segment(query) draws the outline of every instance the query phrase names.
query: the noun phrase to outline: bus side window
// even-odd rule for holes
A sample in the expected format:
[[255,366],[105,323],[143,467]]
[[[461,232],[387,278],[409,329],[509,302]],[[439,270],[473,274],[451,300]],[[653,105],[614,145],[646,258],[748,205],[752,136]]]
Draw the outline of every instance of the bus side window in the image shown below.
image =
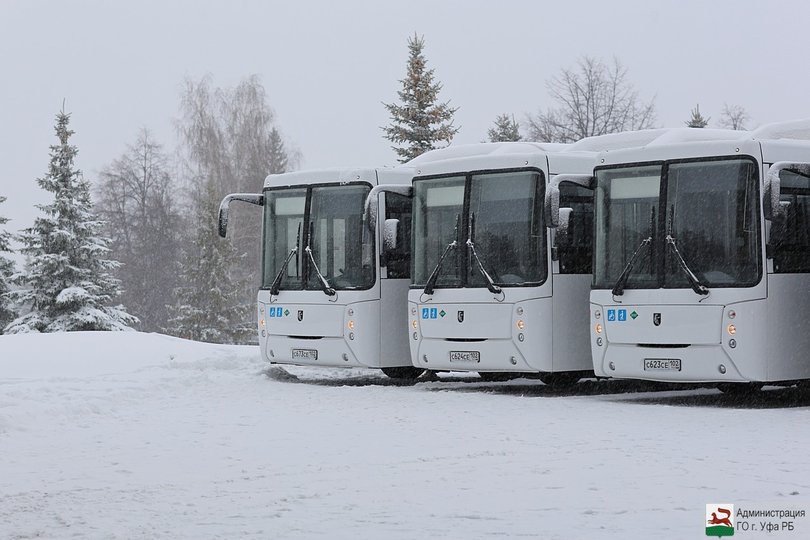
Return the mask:
[[564,182],[560,186],[560,206],[572,208],[569,225],[570,244],[558,249],[559,259],[559,270],[561,274],[590,274],[592,270],[593,232],[593,190],[588,189],[574,184]]
[[397,248],[386,253],[387,277],[395,279],[410,279],[411,228],[412,216],[412,198],[389,192],[385,196],[385,219],[395,219],[399,220],[397,232]]
[[779,172],[782,187],[780,199],[790,203],[783,224],[773,224],[772,231],[776,228],[782,229],[778,239],[769,247],[774,263],[774,273],[810,273],[810,178],[786,170]]

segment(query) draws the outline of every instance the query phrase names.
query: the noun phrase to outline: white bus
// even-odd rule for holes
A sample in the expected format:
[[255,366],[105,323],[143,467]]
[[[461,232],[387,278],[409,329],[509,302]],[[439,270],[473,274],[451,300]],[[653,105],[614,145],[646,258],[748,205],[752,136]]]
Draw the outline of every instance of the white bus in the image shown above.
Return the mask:
[[[588,333],[588,296],[590,283],[592,203],[592,192],[588,183],[580,185],[582,177],[590,183],[596,153],[550,144],[517,143],[487,143],[449,147],[424,154],[407,163],[414,173],[413,194],[411,286],[408,297],[408,335],[414,368],[441,371],[475,371],[486,379],[495,379],[511,373],[536,373],[547,383],[571,383],[592,372]],[[557,192],[566,208],[567,237],[571,241],[555,247],[544,216],[544,198],[548,182],[561,183]]]
[[[328,170],[295,172],[267,176],[262,194],[231,194],[220,205],[219,234],[224,237],[226,233],[229,203],[234,200],[263,205],[262,280],[257,299],[259,340],[262,358],[272,363],[315,366],[380,368],[387,375],[396,378],[414,378],[423,372],[411,365],[406,334],[402,330],[407,324],[406,306],[409,281],[411,200],[406,196],[393,191],[380,198],[370,234],[363,225],[364,202],[372,188],[381,184],[409,185],[412,174],[407,168],[387,169]],[[387,235],[377,228],[387,223]],[[387,248],[378,240],[383,237],[388,239]]]
[[746,391],[766,383],[787,383],[810,378],[810,335],[807,325],[810,292],[810,121],[768,125],[751,132],[698,129],[650,130],[627,135],[643,141],[634,148],[601,153],[595,171],[594,263],[590,313],[591,343],[595,374],[600,376],[676,382],[717,383],[723,391]]

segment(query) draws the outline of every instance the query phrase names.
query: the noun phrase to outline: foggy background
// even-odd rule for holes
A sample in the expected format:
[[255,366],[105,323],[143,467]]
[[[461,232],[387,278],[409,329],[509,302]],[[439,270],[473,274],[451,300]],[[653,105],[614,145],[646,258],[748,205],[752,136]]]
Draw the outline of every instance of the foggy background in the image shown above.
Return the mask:
[[743,106],[751,117],[747,126],[810,116],[810,104],[806,97],[809,5],[803,2],[697,1],[636,2],[412,1],[398,4],[360,0],[295,2],[143,1],[136,2],[3,0],[0,4],[0,194],[9,197],[2,209],[11,232],[30,225],[36,213],[33,204],[48,201],[34,181],[47,171],[49,145],[54,144],[53,120],[64,98],[79,153],[76,164],[91,181],[136,138],[139,129],[146,126],[168,151],[176,145],[173,121],[178,115],[180,86],[184,77],[198,78],[210,73],[214,86],[233,87],[250,74],[259,74],[287,144],[301,152],[300,168],[395,165],[396,157],[380,128],[390,120],[381,102],[395,102],[406,67],[408,37],[416,33],[425,37],[425,55],[443,89],[438,98],[455,106],[456,144],[481,142],[498,113],[510,113],[523,125],[525,116],[551,106],[544,83],[564,68],[574,68],[580,56],[589,55],[610,62],[614,56],[628,69],[628,79],[644,101],[654,97],[659,127],[682,127],[696,104],[715,127],[724,104]]

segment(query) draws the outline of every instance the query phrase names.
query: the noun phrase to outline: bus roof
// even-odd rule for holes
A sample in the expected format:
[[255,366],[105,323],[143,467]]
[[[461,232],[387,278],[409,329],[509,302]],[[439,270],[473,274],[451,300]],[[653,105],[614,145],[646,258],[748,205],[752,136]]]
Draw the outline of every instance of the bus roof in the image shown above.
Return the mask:
[[560,143],[549,143],[521,142],[503,142],[456,145],[429,151],[407,162],[406,166],[417,167],[440,161],[473,157],[518,154],[529,154],[541,152],[556,152],[566,149],[572,145]]
[[705,128],[661,128],[624,132],[586,138],[571,145],[569,150],[608,151],[618,149],[626,149],[684,143],[690,143],[707,141],[775,140],[780,139],[803,140],[810,140],[810,119],[766,124],[752,131]]
[[297,171],[268,175],[264,182],[264,189],[271,188],[318,184],[365,182],[374,186],[380,184],[398,184],[409,183],[413,176],[413,170],[409,167],[402,166],[398,167],[382,167],[374,168],[370,167],[352,168],[331,168]]

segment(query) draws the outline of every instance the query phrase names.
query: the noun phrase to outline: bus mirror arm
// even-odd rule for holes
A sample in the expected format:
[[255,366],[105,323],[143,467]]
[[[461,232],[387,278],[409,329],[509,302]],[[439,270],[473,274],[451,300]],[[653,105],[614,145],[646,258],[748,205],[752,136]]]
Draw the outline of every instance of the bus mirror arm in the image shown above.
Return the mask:
[[544,203],[546,223],[548,228],[557,228],[560,224],[560,185],[565,182],[572,183],[590,189],[594,189],[594,177],[590,175],[566,174],[557,174],[547,185]]
[[264,194],[237,193],[227,195],[222,201],[219,208],[218,219],[218,233],[220,237],[224,238],[226,237],[229,214],[229,208],[230,202],[235,200],[260,206],[264,205]]

